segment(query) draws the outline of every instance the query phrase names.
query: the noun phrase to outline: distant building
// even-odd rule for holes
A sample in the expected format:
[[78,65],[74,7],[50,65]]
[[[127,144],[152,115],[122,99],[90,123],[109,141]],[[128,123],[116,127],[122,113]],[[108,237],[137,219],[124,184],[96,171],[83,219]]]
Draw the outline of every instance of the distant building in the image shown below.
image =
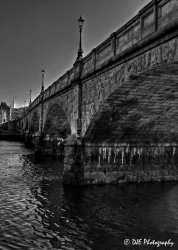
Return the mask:
[[10,120],[10,106],[7,105],[6,102],[1,102],[0,107],[0,124],[6,122]]
[[10,120],[17,120],[21,118],[22,118],[23,115],[27,108],[28,107],[23,107],[19,108],[11,108],[10,115]]

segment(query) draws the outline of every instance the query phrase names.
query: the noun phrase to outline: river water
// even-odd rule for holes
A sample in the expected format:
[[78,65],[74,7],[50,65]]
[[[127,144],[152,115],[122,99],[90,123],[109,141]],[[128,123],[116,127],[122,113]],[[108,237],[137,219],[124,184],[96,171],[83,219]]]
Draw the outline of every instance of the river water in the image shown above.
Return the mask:
[[[21,143],[0,141],[0,250],[19,249],[27,250],[30,249],[36,250],[45,249],[66,249],[70,250],[75,249],[117,250],[128,249],[178,249],[178,184],[174,183],[167,183],[163,184],[157,183],[138,185],[134,184],[99,186],[76,188],[71,187],[66,188],[62,186],[62,179],[63,163],[52,159],[35,159],[34,155],[32,150],[28,149]],[[171,245],[162,245],[158,247],[158,240],[162,244],[169,240],[174,243]],[[140,245],[136,245],[136,239],[141,239]],[[128,239],[125,243],[129,245],[124,245],[124,239]]]

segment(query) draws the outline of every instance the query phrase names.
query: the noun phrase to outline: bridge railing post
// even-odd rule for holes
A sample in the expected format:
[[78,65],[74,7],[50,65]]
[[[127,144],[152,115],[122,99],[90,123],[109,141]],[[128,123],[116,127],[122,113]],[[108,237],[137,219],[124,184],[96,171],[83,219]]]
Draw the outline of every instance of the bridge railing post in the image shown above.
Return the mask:
[[117,55],[116,54],[116,33],[114,33],[116,32],[112,33],[110,37],[111,39],[112,46],[113,56]]
[[157,31],[158,25],[158,5],[157,0],[154,0],[154,30]]
[[96,64],[96,49],[94,49],[92,50],[93,64],[93,69],[95,72]]

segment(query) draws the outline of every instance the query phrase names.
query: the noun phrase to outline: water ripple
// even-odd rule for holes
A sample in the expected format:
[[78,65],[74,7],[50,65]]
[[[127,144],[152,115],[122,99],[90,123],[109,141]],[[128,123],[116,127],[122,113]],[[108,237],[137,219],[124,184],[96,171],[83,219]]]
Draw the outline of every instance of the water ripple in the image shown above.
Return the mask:
[[63,163],[53,159],[35,159],[33,151],[27,149],[20,143],[0,141],[0,250],[24,249],[29,250],[51,249],[62,250],[109,250],[124,249],[123,240],[126,238],[141,238],[145,237],[157,240],[166,240],[171,239],[176,243],[172,249],[177,249],[178,243],[178,185],[168,183],[164,185],[158,184],[133,185],[113,186],[100,186],[80,188],[63,188],[62,183],[62,179]]

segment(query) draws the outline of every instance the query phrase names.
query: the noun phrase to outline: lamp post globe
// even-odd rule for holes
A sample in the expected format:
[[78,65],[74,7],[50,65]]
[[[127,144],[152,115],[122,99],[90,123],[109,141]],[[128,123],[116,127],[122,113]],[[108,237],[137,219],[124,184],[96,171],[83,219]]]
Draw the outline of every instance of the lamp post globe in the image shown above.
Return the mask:
[[85,20],[81,17],[83,16],[80,16],[79,20],[78,18],[79,32],[80,33],[79,44],[78,55],[76,61],[80,61],[83,57],[82,42],[81,36],[82,34],[82,28]]

